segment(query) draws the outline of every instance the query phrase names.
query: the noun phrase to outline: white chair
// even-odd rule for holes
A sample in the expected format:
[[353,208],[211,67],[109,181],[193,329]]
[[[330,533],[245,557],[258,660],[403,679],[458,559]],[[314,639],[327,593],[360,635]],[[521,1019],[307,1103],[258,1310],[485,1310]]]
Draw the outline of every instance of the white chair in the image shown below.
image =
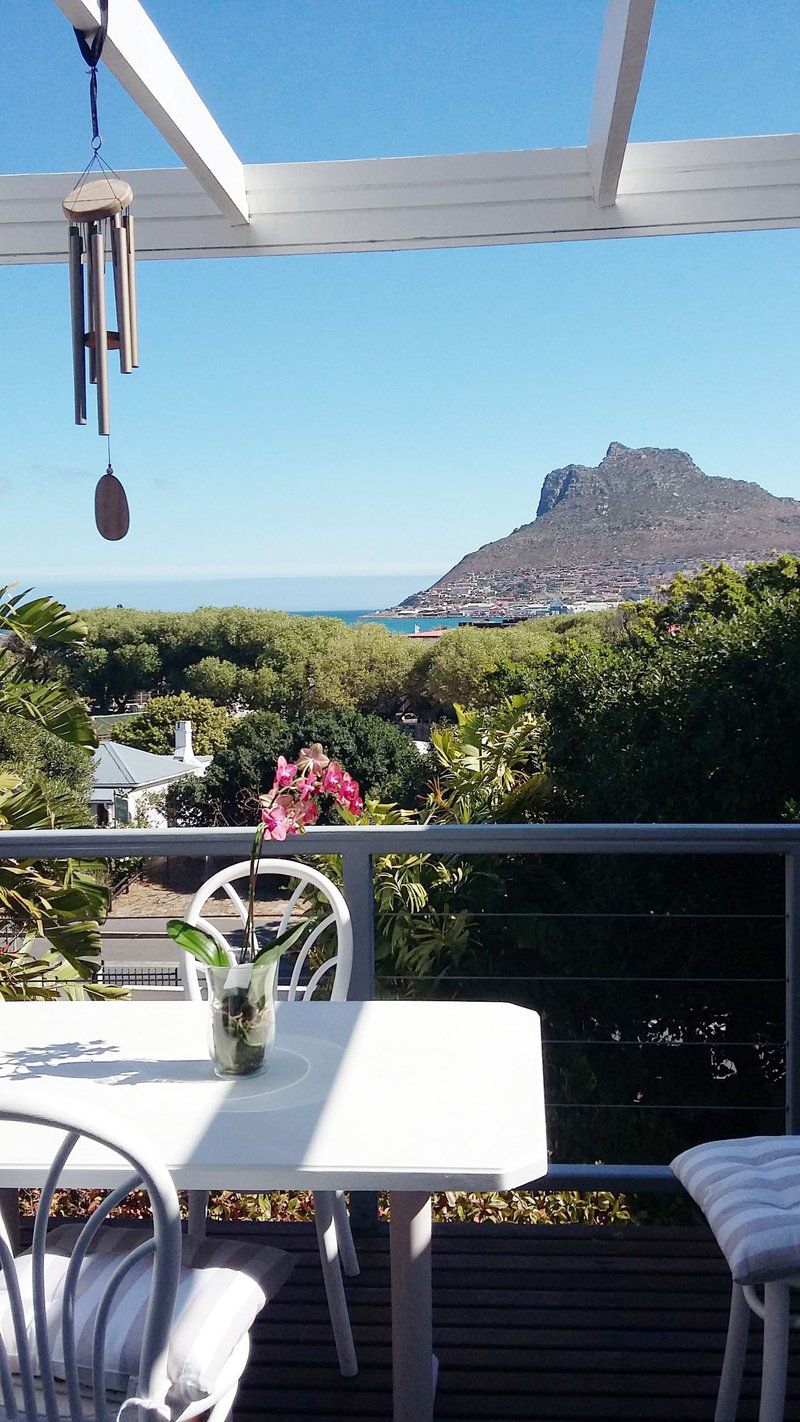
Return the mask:
[[759,1422],[784,1422],[789,1328],[800,1326],[800,1317],[790,1314],[790,1289],[800,1287],[800,1136],[760,1136],[751,1138],[717,1141],[689,1149],[672,1161],[671,1169],[706,1217],[730,1268],[733,1277],[731,1310],[714,1422],[735,1422],[744,1368],[751,1311],[764,1320],[764,1333]]
[[[30,1250],[14,1255],[4,1224],[0,1219],[0,1417],[5,1422],[109,1422],[185,1422],[202,1415],[206,1422],[226,1422],[249,1354],[249,1330],[254,1318],[292,1270],[292,1256],[270,1248],[256,1261],[251,1241],[209,1241],[213,1267],[194,1267],[185,1261],[178,1198],[169,1173],[143,1138],[126,1123],[82,1102],[64,1103],[48,1092],[15,1083],[0,1090],[0,1156],[4,1133],[53,1126],[66,1134],[55,1137],[53,1161],[41,1193]],[[64,1169],[82,1137],[101,1143],[130,1165],[130,1176],[110,1194],[85,1224],[73,1223],[48,1231],[50,1205]],[[152,1207],[152,1231],[103,1225],[110,1211],[133,1189],[145,1187]]]
[[[276,932],[284,933],[304,892],[311,886],[327,901],[331,911],[311,930],[294,964],[289,984],[277,993],[286,1001],[310,1000],[325,977],[333,973],[330,995],[332,1001],[346,1001],[352,970],[352,927],[346,902],[337,887],[318,870],[291,860],[271,859],[258,865],[258,874],[290,879],[297,882],[283,912]],[[359,1266],[343,1192],[317,1191],[314,1195],[315,1221],[325,1288],[340,1371],[343,1376],[356,1376],[358,1367],[342,1276],[358,1276]],[[236,958],[222,934],[202,914],[211,896],[221,887],[233,904],[243,926],[247,919],[247,906],[233,884],[249,881],[250,863],[243,860],[220,871],[203,883],[192,899],[185,916],[186,922],[205,929],[229,954],[233,962]],[[206,972],[200,962],[184,951],[180,954],[180,973],[187,997],[200,1000]],[[309,953],[323,933],[335,926],[337,941],[336,954],[309,973]],[[205,1227],[208,1193],[190,1191],[189,1202],[190,1236],[201,1237]]]

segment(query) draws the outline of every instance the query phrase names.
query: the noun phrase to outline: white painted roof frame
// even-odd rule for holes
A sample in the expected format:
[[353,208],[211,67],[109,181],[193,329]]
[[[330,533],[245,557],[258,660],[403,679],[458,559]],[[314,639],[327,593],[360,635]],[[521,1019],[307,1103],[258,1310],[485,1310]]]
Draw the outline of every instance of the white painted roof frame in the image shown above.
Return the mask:
[[608,0],[596,81],[589,136],[588,152],[594,199],[599,207],[613,206],[616,201],[620,177],[628,143],[629,133],[642,75],[656,0]]
[[[137,0],[112,0],[103,59],[185,162],[187,168],[144,170],[126,174],[136,193],[137,255],[153,259],[383,251],[800,227],[800,134],[630,144],[628,137],[646,53],[655,0],[608,0],[589,137],[586,147],[326,162],[242,165]],[[0,263],[64,262],[66,250],[61,198],[77,174],[0,176]],[[89,30],[99,22],[98,0],[55,0],[72,24]]]
[[[248,223],[249,215],[243,165],[157,29],[138,0],[112,0],[108,7],[108,26],[101,59],[181,159],[222,214],[233,224]],[[55,0],[58,6],[76,30],[91,33],[100,27],[100,13],[97,0]]]

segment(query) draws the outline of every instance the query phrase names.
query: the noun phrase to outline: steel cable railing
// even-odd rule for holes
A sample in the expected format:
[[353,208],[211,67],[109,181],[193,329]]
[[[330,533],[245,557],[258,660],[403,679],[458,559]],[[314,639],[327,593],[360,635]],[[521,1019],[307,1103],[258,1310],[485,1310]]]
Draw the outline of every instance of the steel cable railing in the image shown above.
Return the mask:
[[[298,854],[339,854],[355,939],[354,997],[435,989],[447,995],[498,996],[541,1008],[544,1021],[552,1113],[556,1123],[583,1118],[582,1132],[594,1141],[593,1155],[607,1163],[555,1164],[547,1182],[555,1189],[577,1181],[581,1186],[659,1188],[670,1185],[665,1157],[633,1164],[615,1162],[612,1146],[626,1135],[619,1122],[660,1117],[740,1123],[730,1134],[800,1128],[800,1009],[797,987],[800,945],[800,826],[784,825],[519,825],[314,827],[295,845]],[[540,935],[548,924],[581,932],[617,931],[623,921],[652,934],[663,926],[701,934],[719,930],[722,945],[730,924],[757,933],[755,959],[764,962],[764,973],[729,973],[721,960],[713,973],[669,972],[669,952],[665,952],[663,973],[575,972],[537,971],[449,973],[429,976],[376,971],[373,859],[383,854],[526,856],[765,856],[783,858],[783,901],[768,912],[677,912],[613,912],[576,908],[562,911],[487,913],[485,919],[529,921]],[[116,858],[163,855],[226,860],[241,858],[249,850],[250,828],[182,830],[110,830],[5,832],[1,844],[5,858],[61,856]],[[704,1018],[711,1035],[666,1038],[604,1028],[602,997],[622,988],[640,994],[643,1014],[669,990]],[[722,992],[743,994],[738,1013],[740,1028],[749,998],[772,1030],[750,1039],[740,1030],[728,1041],[716,1021]],[[693,1088],[715,1080],[723,1100],[692,1099]],[[582,1010],[570,1010],[581,1031],[563,1031],[564,1004],[571,994]],[[759,1081],[760,1100],[743,1099],[744,1077]],[[630,1086],[646,1080],[651,1099],[637,1099]],[[601,1088],[616,1078],[621,1091],[610,1101]],[[701,1062],[708,1053],[712,1067],[686,1069],[686,1061]],[[265,853],[286,854],[286,845],[264,845]],[[576,1139],[577,1127],[556,1127],[568,1139]],[[644,1058],[666,1065],[641,1070]],[[653,1136],[636,1127],[642,1142]]]

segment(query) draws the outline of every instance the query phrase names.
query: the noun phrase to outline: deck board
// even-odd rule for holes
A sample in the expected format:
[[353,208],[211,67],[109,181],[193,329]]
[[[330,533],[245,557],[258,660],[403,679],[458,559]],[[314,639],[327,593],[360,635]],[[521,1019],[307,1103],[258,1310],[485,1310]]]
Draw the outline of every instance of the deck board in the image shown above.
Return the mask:
[[[434,1243],[434,1337],[441,1366],[435,1418],[455,1422],[571,1422],[661,1419],[665,1422],[711,1422],[722,1354],[730,1288],[728,1271],[710,1234],[703,1227],[639,1228],[479,1226],[439,1226]],[[297,1255],[296,1269],[279,1296],[254,1326],[251,1358],[240,1391],[233,1422],[344,1422],[383,1422],[391,1416],[391,1354],[388,1236],[384,1231],[358,1241],[362,1275],[346,1283],[361,1370],[357,1379],[340,1379],[330,1335],[313,1226],[227,1225],[217,1227],[280,1245]],[[738,1422],[757,1418],[760,1327],[754,1323]],[[800,1337],[793,1342],[787,1419],[800,1419]]]

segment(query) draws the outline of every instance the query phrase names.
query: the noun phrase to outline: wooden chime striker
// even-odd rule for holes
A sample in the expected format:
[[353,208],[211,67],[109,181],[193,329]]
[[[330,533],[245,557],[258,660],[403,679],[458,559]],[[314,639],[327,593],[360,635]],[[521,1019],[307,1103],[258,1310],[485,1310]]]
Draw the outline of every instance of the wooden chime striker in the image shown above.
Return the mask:
[[[126,374],[139,365],[136,296],[134,220],[129,208],[134,196],[128,183],[107,173],[97,179],[85,181],[66,196],[62,206],[69,223],[69,251],[75,415],[76,425],[87,423],[86,351],[89,355],[89,379],[97,389],[98,432],[102,437],[110,434],[108,350],[119,350],[120,370]],[[97,527],[104,537],[114,540],[125,536],[130,522],[125,492],[110,468],[97,485],[95,504]],[[117,324],[117,330],[107,330],[107,308],[105,288],[106,230],[110,237]],[[84,264],[88,280],[84,283]]]

